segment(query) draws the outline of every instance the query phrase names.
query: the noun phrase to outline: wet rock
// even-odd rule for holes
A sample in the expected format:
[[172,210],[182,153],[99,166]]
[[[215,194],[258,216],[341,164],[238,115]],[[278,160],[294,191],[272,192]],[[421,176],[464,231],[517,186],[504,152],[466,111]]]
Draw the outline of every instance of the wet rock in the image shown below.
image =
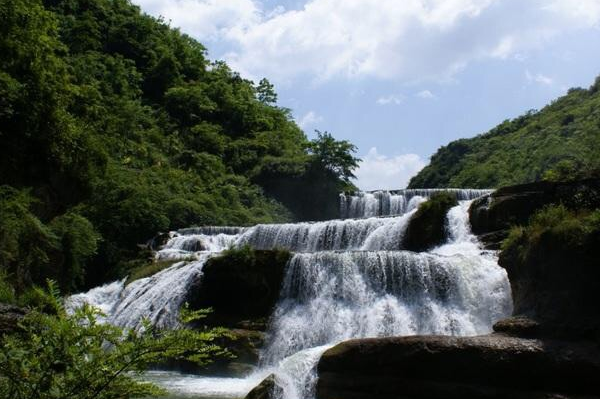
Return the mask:
[[317,399],[425,398],[429,399],[540,398],[560,397],[567,398],[600,398],[600,350],[597,344],[586,342],[571,343],[511,337],[499,333],[476,337],[423,336],[364,339],[346,341],[325,352],[318,365],[319,379],[317,387]]
[[250,391],[246,396],[245,399],[276,399],[280,398],[283,392],[282,388],[277,384],[276,379],[273,373],[266,378],[257,386]]
[[158,233],[156,236],[149,240],[147,244],[147,248],[153,251],[157,251],[161,249],[168,241],[171,237],[169,233]]
[[561,236],[556,237],[551,234],[544,234],[533,240],[525,238],[523,243],[514,244],[502,251],[499,258],[499,264],[506,269],[512,290],[514,315],[526,316],[541,324],[541,331],[546,336],[570,340],[581,339],[594,339],[600,342],[600,308],[597,303],[600,290],[600,265],[597,255],[597,250],[600,245],[600,237],[597,233],[588,235],[582,234],[575,244],[565,242]]
[[588,179],[579,181],[563,182],[556,182],[542,181],[500,188],[493,193],[478,199],[473,202],[470,209],[470,219],[473,232],[478,235],[505,230],[514,225],[526,224],[531,216],[538,210],[547,205],[561,203],[572,209],[600,207],[600,179]]
[[402,248],[413,251],[424,251],[441,244],[446,240],[446,216],[449,209],[458,204],[456,196],[446,192],[442,192],[433,195],[430,199],[422,204],[410,220],[403,238]]
[[288,251],[274,250],[260,250],[241,249],[229,251],[221,256],[209,259],[203,267],[203,275],[197,286],[190,294],[188,301],[194,309],[210,308],[214,310],[205,321],[209,325],[236,328],[242,326],[260,328],[264,328],[278,299],[285,271],[285,267],[291,255]]
[[501,320],[494,324],[493,328],[495,332],[517,337],[524,337],[528,338],[539,337],[542,333],[540,323],[525,316],[515,316]]
[[249,374],[255,370],[258,363],[260,348],[264,345],[265,333],[260,331],[236,329],[228,330],[226,335],[215,339],[213,343],[228,350],[228,355],[220,356],[213,358],[211,363],[201,366],[189,361],[174,360],[162,363],[158,368],[163,369],[176,370],[182,372],[224,377],[243,377]]

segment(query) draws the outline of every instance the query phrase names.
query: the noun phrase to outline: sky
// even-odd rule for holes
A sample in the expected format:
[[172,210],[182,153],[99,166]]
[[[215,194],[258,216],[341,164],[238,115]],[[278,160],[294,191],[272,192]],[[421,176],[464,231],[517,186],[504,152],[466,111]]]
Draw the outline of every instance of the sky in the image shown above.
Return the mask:
[[290,108],[298,124],[310,138],[315,137],[315,129],[329,132],[338,139],[349,140],[357,146],[357,154],[363,161],[356,173],[358,187],[365,190],[404,188],[411,177],[427,164],[431,155],[441,146],[453,140],[486,132],[503,120],[516,117],[531,109],[539,109],[572,87],[589,87],[600,73],[600,0],[132,0],[145,12],[163,19],[204,44],[211,60],[224,60],[244,77],[258,82],[264,76],[276,86],[279,106]]

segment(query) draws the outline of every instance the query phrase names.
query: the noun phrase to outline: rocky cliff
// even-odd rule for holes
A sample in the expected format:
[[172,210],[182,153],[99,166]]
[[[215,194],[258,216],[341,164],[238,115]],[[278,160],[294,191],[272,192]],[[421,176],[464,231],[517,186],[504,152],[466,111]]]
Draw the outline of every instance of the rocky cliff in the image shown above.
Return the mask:
[[350,340],[342,343],[324,353],[318,365],[319,379],[317,389],[317,399],[370,399],[535,398],[600,398],[600,312],[595,298],[600,289],[600,263],[595,253],[600,244],[600,224],[596,219],[600,205],[600,180],[586,180],[566,183],[541,182],[504,188],[475,202],[470,212],[473,231],[486,241],[489,247],[499,248],[513,225],[527,226],[532,216],[549,205],[555,205],[563,218],[536,229],[524,227],[511,235],[510,242],[500,254],[500,263],[507,271],[513,292],[514,316],[496,323],[493,334],[476,337],[422,336]]

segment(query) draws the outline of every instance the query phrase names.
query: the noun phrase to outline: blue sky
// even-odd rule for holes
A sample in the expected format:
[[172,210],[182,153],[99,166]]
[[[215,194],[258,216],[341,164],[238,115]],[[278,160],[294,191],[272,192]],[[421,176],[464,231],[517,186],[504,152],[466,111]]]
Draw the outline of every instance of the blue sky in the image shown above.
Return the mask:
[[223,59],[244,76],[257,81],[264,76],[276,85],[280,106],[291,108],[298,123],[311,138],[315,129],[330,131],[336,138],[349,140],[358,146],[358,155],[364,159],[357,173],[357,185],[362,189],[402,188],[438,148],[457,138],[470,137],[488,130],[505,119],[515,117],[530,109],[538,109],[573,87],[588,87],[600,73],[600,0],[168,0],[132,0],[148,14],[160,16],[207,46],[210,59]]

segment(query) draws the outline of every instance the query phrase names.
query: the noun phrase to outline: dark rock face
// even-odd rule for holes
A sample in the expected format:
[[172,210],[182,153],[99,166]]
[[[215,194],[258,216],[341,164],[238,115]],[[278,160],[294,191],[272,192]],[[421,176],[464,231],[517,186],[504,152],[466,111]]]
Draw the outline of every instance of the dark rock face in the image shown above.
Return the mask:
[[281,387],[277,385],[276,380],[273,373],[266,378],[257,386],[250,391],[246,396],[245,399],[275,399],[280,398],[283,391]]
[[231,329],[229,337],[221,337],[214,343],[226,349],[235,357],[231,358],[217,359],[212,363],[203,369],[203,373],[218,375],[237,376],[243,376],[251,373],[254,369],[259,359],[259,349],[263,346],[265,338],[265,333],[258,331],[239,329]]
[[533,319],[540,324],[539,332],[545,336],[559,337],[566,339],[594,339],[600,342],[600,308],[598,300],[600,289],[600,259],[597,254],[600,243],[600,236],[596,234],[580,236],[578,246],[573,246],[550,234],[543,234],[538,238],[524,243],[525,249],[520,245],[511,245],[500,254],[499,264],[506,269],[511,285],[515,315],[523,315]]
[[403,239],[402,248],[413,251],[425,251],[438,245],[443,243],[446,237],[446,216],[449,209],[458,204],[456,197],[448,193],[440,193],[433,196],[426,202],[421,205],[416,213],[411,218],[409,222]]
[[264,329],[274,307],[278,299],[285,272],[285,267],[290,257],[290,253],[286,251],[272,250],[236,250],[218,257],[212,258],[207,261],[203,269],[203,276],[199,284],[199,288],[193,291],[188,300],[191,306],[196,309],[213,308],[213,312],[205,322],[210,325],[234,328],[243,328]]
[[318,365],[319,377],[317,392],[317,399],[328,399],[425,398],[429,399],[530,398],[600,398],[600,349],[596,344],[584,343],[568,344],[558,341],[545,341],[511,337],[499,334],[492,334],[487,336],[473,337],[423,336],[351,340],[340,344],[324,353]]
[[499,321],[494,324],[493,328],[495,332],[504,334],[509,336],[529,338],[534,338],[543,335],[540,323],[525,316],[514,316]]
[[[562,235],[543,234],[534,240],[507,246],[500,256],[500,265],[506,269],[511,283],[515,316],[495,323],[493,334],[476,337],[423,336],[353,340],[344,342],[325,352],[318,365],[319,379],[317,389],[317,399],[497,399],[600,398],[600,309],[597,298],[600,287],[600,263],[596,254],[600,244],[598,234],[590,233],[568,243],[556,239]],[[547,205],[560,203],[573,210],[600,208],[600,179],[582,181],[561,183],[541,182],[504,188],[473,203],[470,213],[473,230],[489,248],[499,249],[511,226],[517,224],[526,225],[535,212]]]
[[212,308],[213,312],[205,319],[196,324],[196,328],[213,327],[228,327],[230,335],[217,340],[215,344],[227,349],[233,357],[227,358],[219,358],[207,366],[200,369],[192,364],[176,363],[176,368],[184,371],[223,376],[243,376],[253,371],[259,359],[259,351],[263,344],[267,322],[278,299],[287,263],[291,255],[288,251],[270,250],[255,250],[244,248],[225,252],[222,256],[209,259],[203,267],[203,275],[189,295],[187,299],[192,309]]
[[18,324],[27,313],[25,309],[12,305],[0,303],[0,335],[5,334],[16,332],[20,329]]
[[170,237],[169,233],[158,233],[156,236],[149,240],[147,244],[147,248],[153,251],[156,251],[163,247],[168,241]]
[[562,203],[569,208],[575,209],[584,208],[595,208],[600,207],[600,179],[589,179],[580,181],[566,182],[553,182],[543,181],[501,188],[490,195],[474,201],[470,209],[470,219],[473,232],[478,235],[504,231],[513,225],[526,224],[531,216],[538,210],[546,205]]

